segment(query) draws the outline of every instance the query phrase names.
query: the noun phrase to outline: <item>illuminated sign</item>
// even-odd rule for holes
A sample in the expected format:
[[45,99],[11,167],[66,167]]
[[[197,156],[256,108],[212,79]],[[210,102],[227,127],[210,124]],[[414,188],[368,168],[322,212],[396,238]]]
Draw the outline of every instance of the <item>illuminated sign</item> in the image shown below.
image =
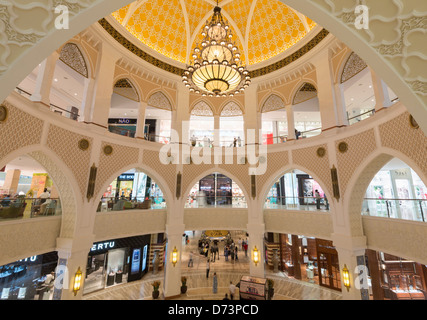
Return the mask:
[[110,242],[97,243],[93,244],[92,248],[91,249],[92,253],[94,251],[102,250],[106,250],[111,249],[115,247],[115,242],[113,241],[108,241]]

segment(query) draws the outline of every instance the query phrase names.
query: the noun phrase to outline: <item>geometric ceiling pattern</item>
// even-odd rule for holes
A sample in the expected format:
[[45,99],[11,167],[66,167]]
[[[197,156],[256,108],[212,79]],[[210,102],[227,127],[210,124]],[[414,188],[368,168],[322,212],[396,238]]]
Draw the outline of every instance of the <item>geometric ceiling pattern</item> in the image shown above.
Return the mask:
[[[148,47],[169,58],[182,63],[188,63],[191,59],[190,55],[196,43],[201,43],[201,32],[204,25],[212,16],[216,1],[210,0],[138,0],[112,13],[112,17],[123,26],[123,31],[127,31]],[[233,40],[240,49],[242,64],[252,65],[269,59],[285,51],[303,39],[316,25],[313,21],[278,0],[223,0],[218,2],[224,17],[228,22],[234,36]]]

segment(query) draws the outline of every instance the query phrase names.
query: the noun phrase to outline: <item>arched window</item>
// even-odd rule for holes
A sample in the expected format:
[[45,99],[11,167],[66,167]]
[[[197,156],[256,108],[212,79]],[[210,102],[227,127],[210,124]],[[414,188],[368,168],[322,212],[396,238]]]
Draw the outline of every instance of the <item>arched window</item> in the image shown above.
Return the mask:
[[163,92],[158,91],[150,96],[148,100],[147,107],[145,114],[145,121],[146,131],[148,135],[148,140],[166,144],[170,142],[171,134],[172,106],[171,102]]
[[263,144],[281,143],[286,141],[288,135],[288,131],[287,116],[284,102],[282,98],[277,95],[273,94],[266,99],[263,105],[261,110],[262,114],[262,126]]
[[45,216],[58,215],[62,215],[61,203],[57,187],[44,167],[31,157],[26,155],[22,155],[8,163],[0,174],[0,191],[1,195],[0,202],[1,207],[0,216],[1,219],[13,219],[32,218]]
[[81,116],[80,111],[81,107],[84,102],[84,91],[87,84],[88,73],[89,75],[87,64],[78,46],[73,43],[67,43],[62,47],[58,61],[56,63],[53,80],[49,97],[51,105],[51,110],[71,119],[76,120]]
[[273,185],[269,191],[265,203],[265,209],[272,209],[297,210],[329,210],[329,204],[325,194],[318,182],[314,180],[311,176],[304,172],[299,170],[293,170],[282,175]]
[[200,101],[195,105],[191,111],[190,120],[189,132],[192,145],[195,146],[209,147],[213,145],[214,137],[214,114],[211,107],[204,101]]
[[425,216],[427,212],[427,187],[414,170],[405,163],[399,159],[395,158],[390,161],[375,175],[366,191],[365,199],[363,204],[362,211],[363,216],[364,215],[393,218],[420,221],[425,221]]
[[138,93],[136,89],[130,80],[126,78],[123,78],[116,81],[113,88],[113,92],[111,100],[111,105],[108,123],[110,133],[111,132],[125,136],[135,137],[137,122],[138,110],[140,106],[139,102],[140,100]]
[[321,133],[322,126],[320,113],[319,102],[317,96],[317,90],[313,84],[305,82],[299,89],[295,95],[293,99],[293,106],[295,129],[300,133],[299,138],[307,138],[318,135]]
[[99,204],[98,211],[104,212],[111,211],[118,211],[134,209],[134,210],[149,209],[162,209],[166,208],[166,203],[161,189],[153,179],[139,169],[133,169],[125,172],[112,181],[105,191]]
[[220,116],[220,146],[227,146],[225,147],[234,146],[240,146],[244,145],[244,124],[243,113],[239,105],[236,102],[232,101],[226,104],[222,110]]
[[186,207],[191,208],[218,207],[223,207],[244,208],[248,206],[242,190],[237,183],[230,178],[220,173],[213,173],[201,179],[193,186],[187,199]]

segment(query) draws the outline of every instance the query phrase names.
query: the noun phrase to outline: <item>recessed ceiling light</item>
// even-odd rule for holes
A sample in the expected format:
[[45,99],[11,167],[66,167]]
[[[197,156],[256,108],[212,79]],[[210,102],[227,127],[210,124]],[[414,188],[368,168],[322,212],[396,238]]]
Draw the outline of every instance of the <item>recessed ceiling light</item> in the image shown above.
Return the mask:
[[77,96],[77,93],[74,93],[75,96]]

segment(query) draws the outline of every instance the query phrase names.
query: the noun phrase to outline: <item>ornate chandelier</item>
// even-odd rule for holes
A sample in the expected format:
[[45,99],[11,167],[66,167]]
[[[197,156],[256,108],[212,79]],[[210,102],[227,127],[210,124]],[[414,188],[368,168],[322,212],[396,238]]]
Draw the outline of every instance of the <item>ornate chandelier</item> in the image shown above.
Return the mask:
[[214,9],[214,13],[210,22],[207,21],[202,31],[203,40],[200,48],[197,43],[193,52],[190,64],[182,76],[183,82],[190,91],[207,96],[213,96],[220,97],[233,96],[244,91],[248,87],[251,82],[249,73],[241,62],[240,53],[234,41],[232,42],[233,35],[227,23],[223,18],[221,14],[221,8],[217,5]]

